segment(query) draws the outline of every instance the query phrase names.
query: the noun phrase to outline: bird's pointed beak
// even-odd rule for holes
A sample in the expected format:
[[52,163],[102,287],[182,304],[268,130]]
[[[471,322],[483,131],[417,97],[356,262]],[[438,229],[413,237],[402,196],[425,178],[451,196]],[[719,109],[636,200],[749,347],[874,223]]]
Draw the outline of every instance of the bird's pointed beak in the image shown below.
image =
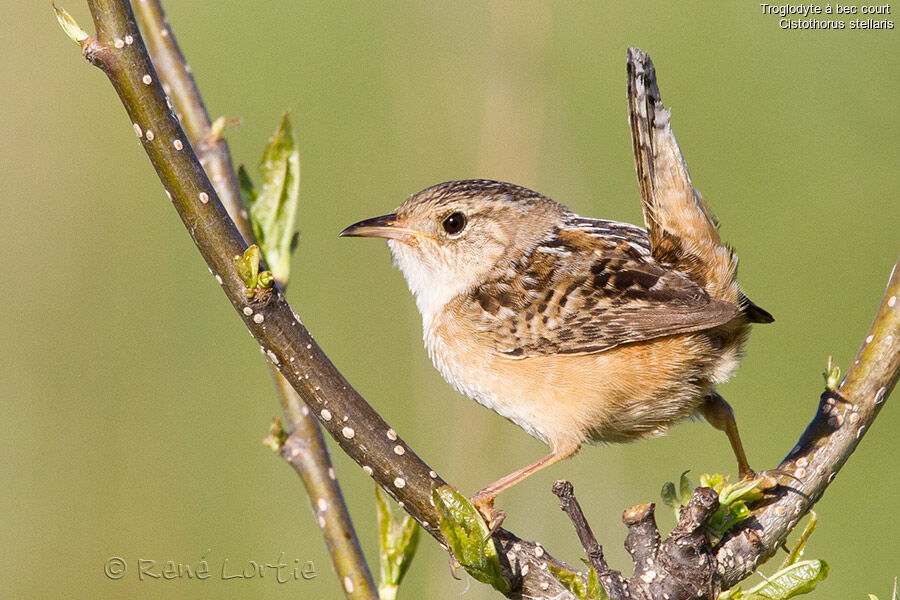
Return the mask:
[[393,239],[401,241],[408,241],[410,236],[419,237],[431,237],[419,232],[398,225],[396,215],[394,214],[389,214],[364,220],[349,226],[339,233],[339,237],[373,237],[378,238]]
[[339,235],[341,237],[369,237],[396,238],[397,236],[395,232],[396,214],[389,214],[360,221],[345,228]]

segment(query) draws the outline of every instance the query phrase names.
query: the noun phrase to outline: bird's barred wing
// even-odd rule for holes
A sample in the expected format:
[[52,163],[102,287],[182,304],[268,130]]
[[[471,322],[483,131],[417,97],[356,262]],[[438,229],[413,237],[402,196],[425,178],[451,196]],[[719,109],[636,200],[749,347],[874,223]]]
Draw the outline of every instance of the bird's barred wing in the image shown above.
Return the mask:
[[711,328],[728,322],[740,313],[736,305],[711,298],[705,290],[681,273],[663,268],[651,258],[645,232],[630,225],[574,217],[573,227],[563,229],[537,247],[514,276],[499,278],[476,289],[461,305],[466,307],[463,317],[473,324],[476,332],[490,343],[496,352],[512,357],[558,354],[582,354],[602,352],[619,345]]

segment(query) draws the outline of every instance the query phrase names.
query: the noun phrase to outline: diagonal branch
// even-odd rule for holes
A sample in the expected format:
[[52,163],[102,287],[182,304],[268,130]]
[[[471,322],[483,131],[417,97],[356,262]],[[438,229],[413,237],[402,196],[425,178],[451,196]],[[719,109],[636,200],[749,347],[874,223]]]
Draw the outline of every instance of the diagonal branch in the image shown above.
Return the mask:
[[[291,426],[291,432],[280,454],[299,474],[325,537],[327,549],[347,597],[361,600],[375,598],[375,584],[363,554],[318,424],[296,392],[272,364],[268,364],[285,414]],[[199,160],[231,218],[247,243],[255,243],[254,234],[242,202],[240,188],[233,165],[229,147],[220,130],[214,129],[196,83],[180,49],[159,0],[136,0],[135,7],[154,67]]]
[[652,504],[638,505],[624,512],[623,520],[629,529],[626,546],[635,564],[634,576],[626,579],[606,566],[602,552],[574,497],[571,484],[557,481],[553,491],[560,497],[561,507],[570,517],[591,563],[611,600],[668,600],[715,599],[720,590],[730,588],[749,576],[758,566],[773,556],[796,524],[822,495],[871,425],[900,376],[900,264],[899,260],[893,270],[883,299],[874,321],[848,374],[838,389],[827,389],[822,395],[816,415],[794,448],[779,466],[779,470],[792,473],[796,480],[789,485],[776,488],[776,496],[753,511],[752,516],[734,528],[716,548],[710,549],[704,526],[718,503],[714,491],[708,488],[696,488],[687,507],[682,509],[678,525],[662,544],[654,519]]
[[171,99],[175,111],[219,197],[244,239],[251,243],[253,239],[252,229],[246,215],[228,144],[222,134],[221,127],[214,128],[196,83],[159,0],[134,0],[133,6],[141,27],[142,34],[154,66],[161,79],[163,90]]
[[[119,0],[97,0],[89,3],[98,33],[97,39],[85,40],[84,52],[87,59],[105,72],[122,100],[147,153],[177,211],[217,280],[221,278],[223,290],[269,359],[298,391],[325,427],[346,451],[363,466],[368,466],[376,479],[423,517],[434,517],[428,527],[435,529],[436,512],[426,497],[433,481],[443,484],[416,455],[407,449],[382,419],[357,395],[317,345],[278,289],[263,300],[245,298],[243,284],[232,257],[241,256],[247,247],[224,208],[198,160],[189,145],[177,119],[167,108],[164,95],[145,50],[127,4]],[[133,44],[116,49],[116,39],[133,38]]]
[[[88,0],[97,35],[80,41],[85,58],[105,73],[121,99],[136,132],[169,197],[200,252],[228,298],[268,358],[303,399],[310,410],[348,456],[355,461],[437,540],[443,543],[438,525],[439,515],[431,500],[431,488],[446,484],[357,393],[319,347],[278,288],[263,300],[246,298],[244,285],[232,259],[242,255],[247,246],[219,199],[177,118],[167,106],[166,98],[137,27],[129,4],[123,0]],[[493,537],[500,549],[503,564],[514,583],[513,596],[569,598],[563,586],[550,573],[547,564],[566,566],[546,553],[540,545],[525,541],[502,529]]]
[[[602,548],[598,542],[574,494],[574,488],[569,481],[559,480],[554,483],[552,491],[560,499],[560,507],[571,520],[590,564],[608,595],[614,599],[625,597],[627,583],[620,573],[609,568],[604,556]],[[643,509],[642,516],[648,515],[656,536],[654,540],[650,534],[640,536],[641,541],[650,540],[650,544],[639,544],[637,548],[632,548],[626,539],[626,545],[637,567],[642,565],[640,547],[658,547],[659,537],[653,518],[653,504],[643,504],[633,509]],[[630,530],[643,530],[640,524],[646,522],[646,518],[637,518],[625,517]],[[626,515],[632,514],[626,511]]]
[[815,416],[795,446],[777,468],[792,474],[798,480],[782,490],[777,499],[754,512],[753,518],[732,532],[718,547],[719,573],[727,589],[746,577],[760,564],[772,556],[784,541],[791,530],[819,499],[853,452],[880,412],[900,376],[900,261],[894,265],[885,293],[874,320],[844,380],[835,390],[827,390],[822,394]]
[[[753,517],[731,532],[716,551],[724,589],[730,587],[747,576],[760,564],[773,555],[795,525],[820,497],[856,447],[878,414],[900,375],[900,275],[895,264],[885,294],[874,321],[847,375],[837,389],[828,389],[823,393],[815,416],[800,439],[777,469],[794,475],[795,481],[778,489],[778,496],[755,511]],[[630,104],[632,121],[649,120],[655,133],[648,144],[634,138],[634,147],[642,193],[650,193],[648,182],[653,172],[679,169],[686,174],[686,164],[671,130],[669,112],[662,104],[652,61],[647,54],[632,47],[628,53],[629,89],[637,89],[639,98]]]

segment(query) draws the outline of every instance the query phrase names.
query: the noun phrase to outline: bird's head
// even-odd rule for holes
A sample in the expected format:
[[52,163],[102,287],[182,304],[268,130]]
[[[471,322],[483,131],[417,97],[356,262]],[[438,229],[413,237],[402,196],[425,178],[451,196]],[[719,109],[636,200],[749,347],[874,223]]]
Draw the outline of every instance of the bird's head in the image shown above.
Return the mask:
[[419,310],[426,317],[432,315],[453,298],[503,274],[561,222],[566,209],[552,200],[525,188],[500,182],[483,180],[465,180],[445,183],[430,187],[410,197],[391,214],[364,220],[348,227],[341,232],[341,236],[386,238],[395,263],[399,267],[416,299]]

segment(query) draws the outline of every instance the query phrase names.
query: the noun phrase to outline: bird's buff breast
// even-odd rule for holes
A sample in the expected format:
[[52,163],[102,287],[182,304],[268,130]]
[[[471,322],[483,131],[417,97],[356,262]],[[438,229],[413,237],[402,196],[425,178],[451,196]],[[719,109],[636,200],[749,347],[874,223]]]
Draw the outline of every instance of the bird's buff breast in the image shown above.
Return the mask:
[[445,314],[424,321],[425,344],[436,368],[455,389],[500,414],[558,451],[576,450],[583,442],[624,442],[661,434],[672,425],[694,413],[707,386],[689,383],[703,370],[705,350],[702,338],[691,335],[673,336],[646,343],[631,344],[596,354],[535,356],[519,359],[509,358],[498,353],[480,339],[478,332],[464,322]]

